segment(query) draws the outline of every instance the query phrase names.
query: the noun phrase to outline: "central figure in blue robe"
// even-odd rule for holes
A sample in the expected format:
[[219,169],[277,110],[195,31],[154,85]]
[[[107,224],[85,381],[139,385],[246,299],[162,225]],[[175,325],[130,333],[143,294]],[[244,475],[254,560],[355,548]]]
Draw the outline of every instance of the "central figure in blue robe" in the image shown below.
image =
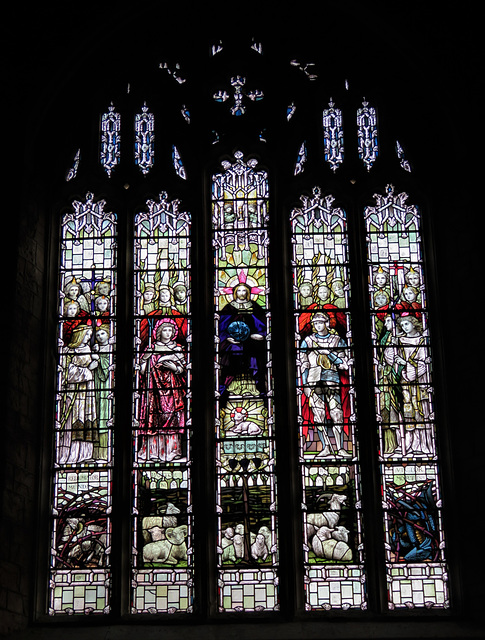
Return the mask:
[[220,380],[219,391],[221,395],[221,404],[225,405],[229,396],[243,397],[248,396],[264,397],[266,393],[266,315],[263,307],[251,299],[251,289],[246,283],[238,283],[233,289],[233,300],[224,306],[220,314]]

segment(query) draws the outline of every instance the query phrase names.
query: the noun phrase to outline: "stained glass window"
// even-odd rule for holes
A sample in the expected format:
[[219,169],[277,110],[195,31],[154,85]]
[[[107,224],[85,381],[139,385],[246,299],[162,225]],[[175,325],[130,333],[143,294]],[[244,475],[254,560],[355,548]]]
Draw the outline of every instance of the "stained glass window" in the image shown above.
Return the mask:
[[267,173],[258,169],[256,160],[244,161],[243,153],[237,152],[233,163],[224,162],[222,172],[213,176],[212,201],[213,242],[215,261],[215,398],[217,485],[219,606],[222,611],[252,611],[273,610],[278,606],[277,568],[278,564],[273,387],[271,368],[271,317],[269,308],[268,251],[269,192]]
[[389,608],[418,607],[448,607],[447,571],[441,511],[441,491],[436,442],[431,350],[421,232],[421,216],[417,207],[407,203],[408,195],[404,192],[396,193],[393,185],[388,185],[383,194],[375,194],[375,206],[368,206],[365,211],[369,273],[369,295],[371,310],[376,410],[379,427],[379,451],[381,488],[383,500]]
[[294,175],[297,175],[303,172],[305,168],[305,164],[307,160],[307,145],[305,140],[300,146],[297,156],[296,163],[295,161]]
[[70,181],[76,177],[79,166],[80,158],[80,149],[78,149],[73,159],[73,163],[72,166],[67,173],[66,177],[66,181]]
[[360,474],[353,364],[353,341],[349,310],[350,290],[347,220],[346,211],[333,205],[334,199],[331,195],[324,196],[317,186],[311,196],[302,196],[302,207],[293,210],[291,216],[293,254],[292,258],[297,375],[299,459],[301,463],[306,609],[353,608],[366,608],[366,591],[363,559]]
[[55,437],[49,610],[52,615],[63,613],[106,613],[110,608],[113,441],[116,306],[116,215],[105,210],[105,202],[88,193],[84,201],[74,201],[71,210],[62,217],[58,333],[58,364],[55,427]]
[[379,151],[378,141],[377,118],[376,109],[368,104],[367,100],[363,100],[362,105],[357,111],[358,145],[359,157],[364,164],[367,170],[370,170],[376,161]]
[[344,157],[344,143],[343,122],[342,111],[335,107],[334,101],[330,101],[328,107],[323,112],[324,150],[325,148],[325,160],[330,166],[333,172],[342,164]]
[[191,611],[193,601],[192,510],[190,463],[191,391],[190,238],[191,215],[183,210],[178,199],[171,200],[164,191],[157,201],[148,201],[146,210],[138,213],[135,218],[134,246],[135,304],[135,389],[133,403],[133,565],[132,611],[149,613]]
[[108,111],[102,114],[101,119],[101,136],[100,159],[102,165],[109,177],[120,162],[121,146],[121,115],[115,109],[114,105],[111,104]]
[[396,141],[396,150],[397,158],[398,156],[400,162],[400,166],[405,170],[409,172],[411,172],[411,166],[409,162],[406,158],[405,153],[399,141]]
[[154,164],[154,142],[155,138],[154,127],[154,114],[149,111],[147,105],[144,103],[141,113],[135,114],[135,162],[139,167],[143,174],[147,174]]
[[186,179],[187,176],[183,162],[177,147],[173,144],[172,151],[172,158],[173,166],[177,175],[182,179]]
[[[249,98],[252,102],[262,100],[264,96],[263,92],[259,89],[245,89],[246,83],[246,78],[239,75],[230,78],[230,86],[233,87],[232,96],[233,101],[230,110],[231,114],[235,116],[241,116],[245,114],[247,109],[246,105],[245,98]],[[216,102],[225,102],[231,98],[231,94],[224,89],[214,93],[213,98]]]
[[[276,100],[252,65],[224,69],[205,92],[189,93],[191,75],[173,62],[161,63],[156,73],[177,90],[173,111],[137,96],[130,114],[111,106],[102,116],[96,164],[110,178],[121,163],[121,121],[131,123],[132,143],[122,161],[127,176],[123,212],[111,213],[106,202],[89,193],[61,217],[61,228],[54,461],[52,472],[48,603],[51,615],[128,613],[193,618],[195,614],[276,614],[293,588],[298,596],[295,611],[324,617],[326,611],[368,610],[387,588],[387,609],[447,608],[449,601],[434,404],[432,359],[419,208],[407,204],[407,195],[389,185],[370,207],[366,190],[381,154],[376,108],[363,99],[315,91],[312,110],[286,84],[279,113],[275,110]],[[289,71],[314,89],[322,82],[314,63],[292,60]],[[410,164],[398,141],[386,161],[409,180]],[[74,187],[88,155],[79,149],[66,179]],[[129,346],[123,345],[122,367],[116,360],[116,335],[129,336]],[[264,60],[264,48],[254,40],[248,47],[254,59]],[[212,48],[210,57],[219,63],[227,53],[221,42]],[[195,482],[203,470],[211,469],[205,488]],[[200,366],[214,368],[209,381],[203,381]],[[355,176],[361,180],[359,196],[350,190]],[[347,185],[345,171],[351,157],[352,175]],[[369,284],[362,283],[362,271],[368,268]],[[207,125],[200,124],[201,100]],[[383,537],[370,535],[379,526]]]

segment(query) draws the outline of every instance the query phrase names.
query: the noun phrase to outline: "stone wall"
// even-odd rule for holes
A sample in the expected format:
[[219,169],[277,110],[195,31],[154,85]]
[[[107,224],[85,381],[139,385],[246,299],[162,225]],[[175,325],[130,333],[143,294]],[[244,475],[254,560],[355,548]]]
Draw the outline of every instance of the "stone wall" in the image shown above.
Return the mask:
[[[7,383],[2,410],[1,476],[0,575],[0,633],[26,626],[30,613],[35,561],[35,545],[37,522],[39,453],[41,441],[43,399],[42,394],[44,337],[44,226],[42,217],[34,206],[28,203],[13,215],[16,228],[4,241],[5,273],[10,275],[3,281],[7,307],[3,313],[2,345],[9,363],[6,369]],[[12,242],[16,234],[18,242]],[[12,251],[12,245],[19,251]]]

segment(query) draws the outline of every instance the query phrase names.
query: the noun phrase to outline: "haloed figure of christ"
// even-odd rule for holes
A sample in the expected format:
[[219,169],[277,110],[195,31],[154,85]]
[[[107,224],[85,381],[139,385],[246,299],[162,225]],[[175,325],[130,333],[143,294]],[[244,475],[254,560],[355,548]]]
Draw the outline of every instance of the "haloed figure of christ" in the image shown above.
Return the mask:
[[251,299],[251,288],[248,284],[240,282],[232,290],[232,300],[223,307],[220,314],[220,387],[221,401],[224,406],[229,395],[238,396],[264,396],[266,392],[266,319],[264,310],[258,303]]

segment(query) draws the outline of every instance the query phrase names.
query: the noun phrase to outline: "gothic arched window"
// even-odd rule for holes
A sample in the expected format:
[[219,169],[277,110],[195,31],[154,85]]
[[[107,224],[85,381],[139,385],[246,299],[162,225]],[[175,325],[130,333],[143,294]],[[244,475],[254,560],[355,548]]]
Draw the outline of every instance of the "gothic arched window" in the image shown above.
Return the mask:
[[197,613],[214,618],[229,613],[263,615],[290,608],[293,613],[359,610],[447,609],[450,603],[433,390],[432,337],[429,331],[421,204],[404,140],[393,138],[392,121],[380,128],[379,104],[368,95],[358,95],[347,78],[321,75],[312,60],[288,59],[250,39],[244,48],[216,43],[208,52],[207,73],[201,78],[192,59],[153,61],[146,86],[107,87],[94,149],[80,141],[66,178],[64,208],[59,217],[58,362],[53,430],[49,564],[45,603],[50,616],[173,614],[182,618]]

